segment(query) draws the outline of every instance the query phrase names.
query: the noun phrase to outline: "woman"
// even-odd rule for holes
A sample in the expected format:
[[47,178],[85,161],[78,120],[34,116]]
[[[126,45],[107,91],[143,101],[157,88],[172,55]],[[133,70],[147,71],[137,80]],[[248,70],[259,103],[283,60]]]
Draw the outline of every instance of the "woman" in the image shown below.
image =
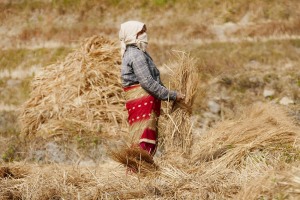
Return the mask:
[[179,101],[185,97],[177,92],[169,90],[162,84],[160,77],[160,73],[149,54],[146,51],[148,43],[147,38],[147,29],[145,24],[137,21],[129,21],[122,24],[119,34],[119,38],[121,42],[122,67],[121,72],[122,83],[125,92],[126,106],[128,113],[128,120],[130,127],[130,135],[127,142],[133,146],[138,146],[146,151],[152,156],[155,154],[157,146],[157,128],[158,118],[160,114],[161,100],[168,100]]

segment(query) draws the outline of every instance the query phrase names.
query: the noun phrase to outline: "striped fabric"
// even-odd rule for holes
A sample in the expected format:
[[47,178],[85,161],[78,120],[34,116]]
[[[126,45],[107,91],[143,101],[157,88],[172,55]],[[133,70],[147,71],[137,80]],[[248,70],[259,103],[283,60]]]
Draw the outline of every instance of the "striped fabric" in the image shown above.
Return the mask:
[[157,133],[158,135],[157,128],[158,118],[160,114],[161,101],[152,96],[148,93],[139,85],[135,85],[124,88],[126,101],[126,108],[128,112],[128,122],[130,126],[129,129],[130,135],[128,139],[130,144],[134,147],[138,145],[143,149],[150,153],[148,154],[154,155],[156,150],[157,142]]

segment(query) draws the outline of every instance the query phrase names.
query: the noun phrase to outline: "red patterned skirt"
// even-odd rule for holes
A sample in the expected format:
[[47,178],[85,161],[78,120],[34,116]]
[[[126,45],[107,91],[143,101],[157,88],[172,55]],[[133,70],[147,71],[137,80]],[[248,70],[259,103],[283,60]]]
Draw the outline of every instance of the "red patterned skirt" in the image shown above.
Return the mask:
[[128,137],[128,141],[130,145],[135,146],[139,145],[143,149],[150,153],[149,154],[153,156],[155,154],[157,146],[158,132],[157,126],[158,124],[158,118],[160,115],[161,101],[157,99],[148,93],[139,85],[135,85],[124,88],[126,101],[126,108],[128,112],[128,119],[130,136]]

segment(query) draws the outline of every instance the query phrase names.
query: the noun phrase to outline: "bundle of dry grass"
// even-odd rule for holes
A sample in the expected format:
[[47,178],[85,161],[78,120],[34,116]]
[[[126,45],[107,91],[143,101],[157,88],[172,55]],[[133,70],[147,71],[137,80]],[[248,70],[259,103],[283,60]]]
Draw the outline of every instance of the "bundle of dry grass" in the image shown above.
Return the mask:
[[0,166],[0,199],[22,199],[22,195],[19,190],[15,190],[15,186],[17,186],[22,183],[22,179],[26,177],[29,174],[27,166],[22,165],[18,164],[11,164],[13,165],[8,165]]
[[142,174],[146,174],[150,172],[154,172],[158,170],[158,166],[154,163],[154,161],[152,157],[148,152],[144,150],[139,147],[130,147],[132,148],[126,147],[122,147],[121,150],[115,151],[110,150],[110,157],[114,160],[120,163],[125,167],[130,170],[131,170],[136,173]]
[[13,178],[15,179],[22,178],[24,177],[26,173],[24,169],[25,168],[21,168],[16,166],[12,167],[7,166],[4,166],[0,167],[0,178]]
[[189,54],[181,52],[177,52],[179,53],[175,54],[176,58],[175,62],[172,65],[174,69],[170,82],[171,84],[171,88],[184,94],[185,98],[183,102],[174,102],[165,116],[162,117],[163,119],[161,123],[162,130],[160,131],[163,139],[162,144],[167,152],[176,149],[185,153],[189,153],[192,142],[191,122],[189,119],[191,115],[192,105],[194,101],[195,95],[198,88],[199,79],[198,74],[196,68],[196,64],[195,59],[191,58]]
[[268,153],[268,158],[271,160],[276,159],[285,159],[277,154],[279,152],[283,154],[289,152],[296,151],[299,146],[299,141],[300,133],[299,128],[292,121],[283,108],[277,107],[274,105],[256,104],[246,109],[240,118],[222,122],[220,125],[204,136],[200,140],[193,148],[197,149],[194,153],[194,163],[199,163],[217,160],[220,167],[229,167],[238,168],[243,165],[247,157],[256,156],[261,154]]
[[43,135],[64,133],[63,134],[98,132],[104,131],[112,133],[118,129],[124,120],[123,113],[123,99],[121,95],[122,91],[119,75],[119,68],[120,62],[119,49],[115,43],[100,36],[95,36],[85,40],[80,48],[66,57],[64,61],[48,66],[43,69],[42,73],[36,76],[32,83],[32,91],[30,95],[30,99],[24,103],[21,109],[21,115],[20,120],[23,133],[27,135],[34,135],[38,133]]

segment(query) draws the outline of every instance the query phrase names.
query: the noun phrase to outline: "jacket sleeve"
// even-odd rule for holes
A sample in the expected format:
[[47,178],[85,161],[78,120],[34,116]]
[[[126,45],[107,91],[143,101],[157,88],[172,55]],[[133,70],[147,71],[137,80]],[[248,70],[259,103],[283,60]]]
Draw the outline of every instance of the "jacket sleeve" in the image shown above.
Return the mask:
[[144,55],[139,55],[134,58],[132,63],[132,67],[137,78],[142,88],[149,92],[152,95],[158,99],[163,100],[176,100],[177,95],[175,91],[169,90],[160,84],[158,81],[154,80],[150,72],[148,64],[146,59]]

